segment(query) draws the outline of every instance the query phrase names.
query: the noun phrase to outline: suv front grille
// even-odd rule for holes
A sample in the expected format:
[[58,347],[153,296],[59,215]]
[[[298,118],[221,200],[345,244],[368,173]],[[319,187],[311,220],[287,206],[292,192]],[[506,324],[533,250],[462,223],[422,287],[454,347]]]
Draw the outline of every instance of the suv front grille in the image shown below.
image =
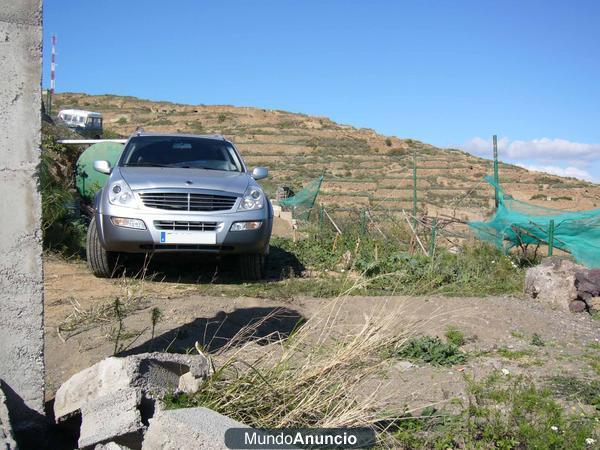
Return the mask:
[[235,204],[237,197],[233,196],[218,195],[194,193],[140,193],[140,198],[146,207],[166,210],[187,211],[221,211],[230,210]]
[[215,231],[219,226],[219,222],[208,222],[186,221],[167,221],[163,220],[159,221],[157,219],[154,223],[155,228],[162,230],[172,230],[195,231]]

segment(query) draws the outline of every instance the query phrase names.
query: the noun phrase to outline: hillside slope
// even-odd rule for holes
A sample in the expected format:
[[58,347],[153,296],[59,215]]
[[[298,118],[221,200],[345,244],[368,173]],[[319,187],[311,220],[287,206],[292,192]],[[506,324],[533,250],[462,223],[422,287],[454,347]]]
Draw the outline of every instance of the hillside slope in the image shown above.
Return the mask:
[[[325,171],[325,179],[319,199],[321,203],[338,208],[386,209],[393,212],[411,208],[412,192],[412,150],[417,150],[419,208],[429,214],[448,214],[463,219],[477,219],[487,216],[493,204],[493,190],[482,181],[483,175],[491,173],[491,161],[473,156],[459,150],[443,149],[414,140],[383,136],[370,129],[360,129],[336,123],[325,117],[317,117],[276,110],[216,105],[189,105],[142,100],[137,98],[108,95],[95,96],[73,93],[57,94],[54,102],[55,108],[77,108],[98,111],[104,114],[105,128],[126,137],[140,125],[147,131],[222,134],[237,145],[249,166],[263,165],[269,167],[272,175],[264,186],[272,193],[277,185],[286,184],[296,188]],[[600,206],[600,186],[575,179],[548,175],[501,163],[500,174],[503,187],[517,199],[548,207],[564,209],[592,209]]]

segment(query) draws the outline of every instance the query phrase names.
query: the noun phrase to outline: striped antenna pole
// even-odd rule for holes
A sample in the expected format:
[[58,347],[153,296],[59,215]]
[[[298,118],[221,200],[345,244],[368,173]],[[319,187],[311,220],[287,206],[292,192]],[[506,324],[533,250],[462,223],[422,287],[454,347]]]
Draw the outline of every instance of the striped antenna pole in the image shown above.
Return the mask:
[[56,37],[53,33],[52,37],[51,58],[51,69],[50,90],[49,101],[48,110],[49,108],[48,114],[51,114],[52,103],[52,99],[55,91],[55,79],[56,57]]

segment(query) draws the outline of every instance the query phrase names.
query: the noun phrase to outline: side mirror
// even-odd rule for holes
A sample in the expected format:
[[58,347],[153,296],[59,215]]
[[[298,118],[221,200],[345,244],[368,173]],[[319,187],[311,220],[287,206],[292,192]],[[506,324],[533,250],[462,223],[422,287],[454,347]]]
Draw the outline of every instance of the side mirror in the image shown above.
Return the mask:
[[252,173],[252,177],[256,180],[264,179],[264,178],[268,177],[268,169],[265,167],[257,167],[253,169]]
[[105,174],[110,175],[112,169],[109,162],[104,160],[96,160],[98,161],[94,161],[93,166],[94,170],[98,171],[97,172]]

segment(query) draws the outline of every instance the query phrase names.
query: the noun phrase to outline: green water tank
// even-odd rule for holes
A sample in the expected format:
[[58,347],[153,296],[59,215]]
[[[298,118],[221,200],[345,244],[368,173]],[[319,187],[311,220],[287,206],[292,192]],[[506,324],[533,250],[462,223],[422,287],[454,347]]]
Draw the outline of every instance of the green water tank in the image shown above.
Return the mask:
[[94,170],[93,165],[94,161],[101,160],[107,160],[113,168],[115,166],[124,148],[123,144],[111,142],[101,142],[89,146],[80,156],[77,162],[76,169],[76,187],[82,198],[88,201],[93,201],[95,193],[102,188],[108,179],[108,175],[100,173]]

